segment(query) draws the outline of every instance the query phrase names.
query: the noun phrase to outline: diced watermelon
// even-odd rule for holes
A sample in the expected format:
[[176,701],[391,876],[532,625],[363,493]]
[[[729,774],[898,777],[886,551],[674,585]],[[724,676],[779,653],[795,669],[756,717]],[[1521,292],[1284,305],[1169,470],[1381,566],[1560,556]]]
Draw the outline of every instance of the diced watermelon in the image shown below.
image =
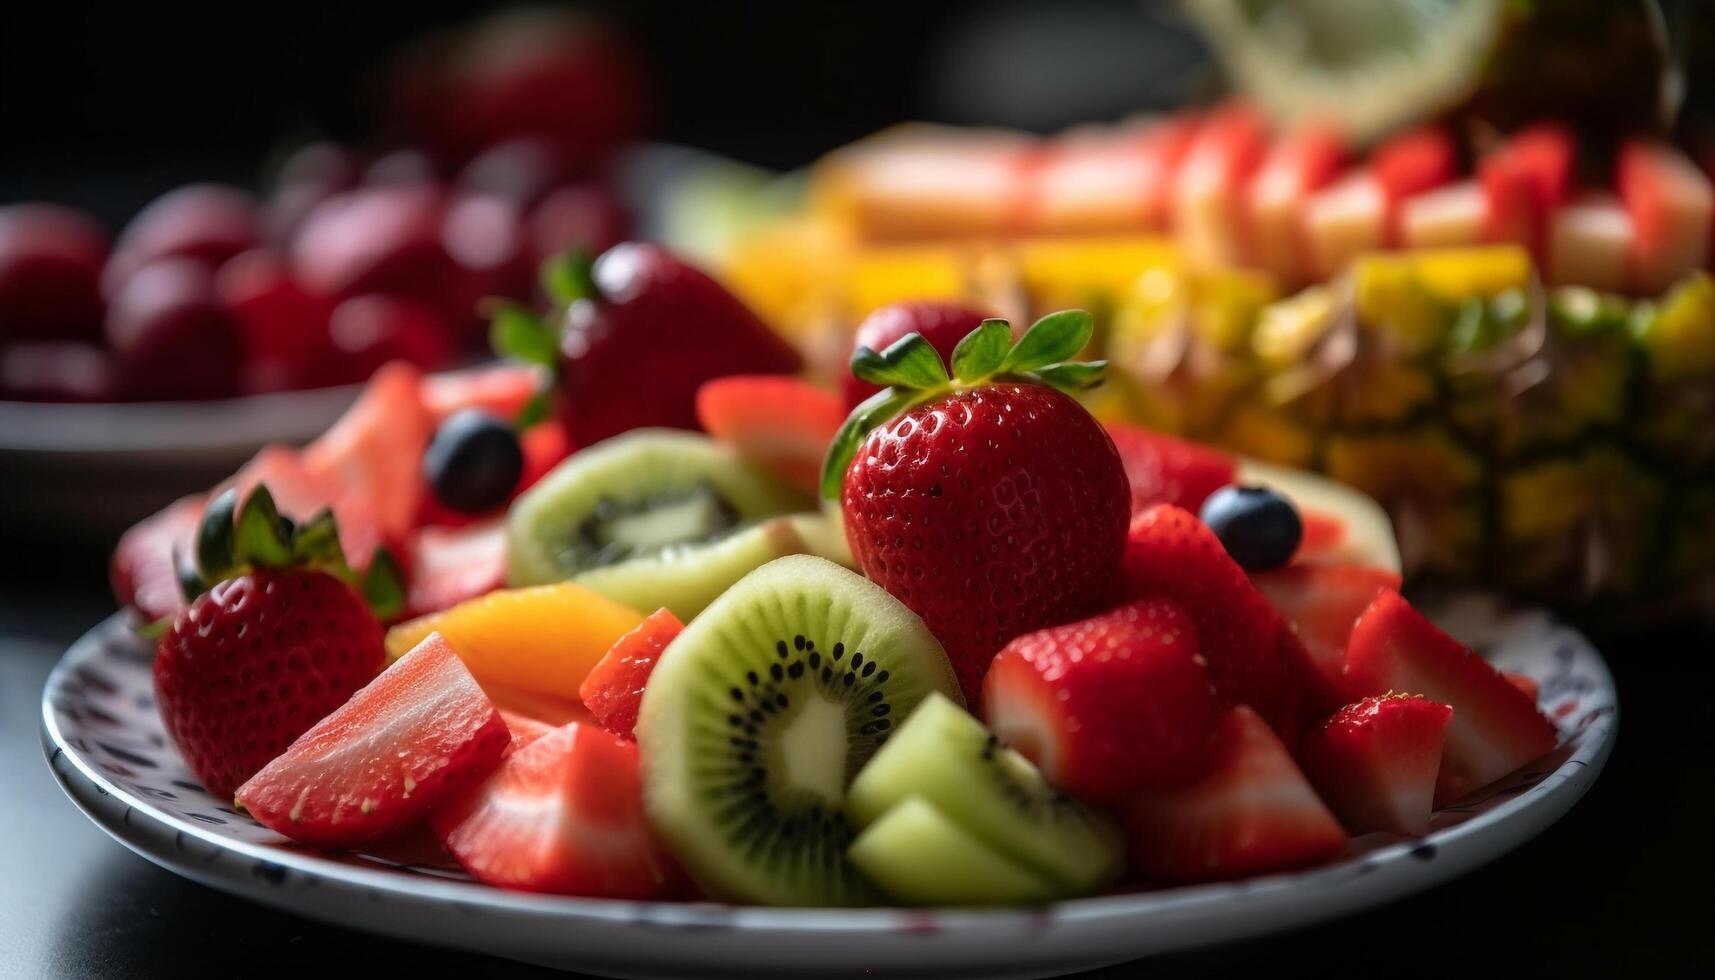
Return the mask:
[[1304,740],[1299,756],[1313,785],[1347,829],[1354,833],[1377,831],[1416,836],[1427,833],[1445,733],[1453,713],[1449,707],[1416,695],[1399,694],[1367,698],[1342,708]]
[[698,423],[712,436],[735,447],[739,453],[813,493],[819,487],[822,463],[835,433],[845,421],[846,413],[837,395],[791,376],[742,375],[717,378],[704,383],[695,394]]
[[412,533],[405,548],[409,558],[407,576],[407,614],[413,617],[440,611],[505,586],[506,548],[503,521],[495,519],[461,528],[425,527]]
[[1460,174],[1458,149],[1450,133],[1442,126],[1427,126],[1400,134],[1381,143],[1370,156],[1371,169],[1386,202],[1388,244],[1395,245],[1403,243],[1402,214],[1405,201],[1453,182]]
[[1197,129],[1176,175],[1172,200],[1174,232],[1193,260],[1230,266],[1243,259],[1243,211],[1249,181],[1267,149],[1268,134],[1265,120],[1253,106],[1234,102],[1215,109]]
[[1486,238],[1490,241],[1518,243],[1527,246],[1540,261],[1545,251],[1549,215],[1570,196],[1577,145],[1571,131],[1562,124],[1550,122],[1532,125],[1515,133],[1507,142],[1479,163],[1478,174],[1487,204]]
[[314,476],[337,480],[368,501],[387,541],[400,541],[415,524],[424,487],[421,471],[423,453],[432,434],[435,423],[420,395],[421,371],[397,361],[377,370],[357,402],[328,430],[303,451],[304,467]]
[[460,409],[477,408],[507,419],[514,419],[534,394],[540,382],[541,368],[504,362],[461,370],[429,374],[422,378],[420,396],[425,408],[436,424]]
[[186,604],[174,565],[175,550],[189,558],[205,502],[203,496],[190,496],[179,500],[127,530],[120,539],[110,563],[110,583],[119,604],[133,606],[144,621],[152,621],[175,615]]
[[1650,296],[1663,292],[1688,271],[1703,266],[1711,254],[1710,238],[1715,217],[1715,193],[1710,180],[1681,151],[1665,142],[1633,139],[1621,147],[1616,167],[1617,191],[1632,219],[1635,238],[1631,264],[1632,285],[1635,290]]
[[1249,252],[1252,259],[1289,282],[1301,282],[1309,273],[1303,222],[1303,204],[1308,195],[1334,180],[1342,167],[1346,150],[1338,130],[1328,124],[1306,123],[1276,140],[1249,183],[1247,195],[1247,220]]
[[683,623],[670,611],[664,608],[648,616],[635,628],[621,637],[596,665],[582,683],[579,692],[583,702],[602,727],[626,739],[632,739],[644,689],[662,652],[683,629]]
[[1387,239],[1387,202],[1380,184],[1367,168],[1352,173],[1310,197],[1305,205],[1304,224],[1313,275],[1320,279],[1330,279],[1343,271],[1356,256],[1384,247]]
[[1107,423],[1105,427],[1120,455],[1130,485],[1133,517],[1157,504],[1167,503],[1196,514],[1208,496],[1218,489],[1234,482],[1237,464],[1233,457],[1219,450],[1140,427],[1119,423]]
[[1392,692],[1411,692],[1451,706],[1454,715],[1447,732],[1435,797],[1436,805],[1456,799],[1505,776],[1553,750],[1558,741],[1555,727],[1536,707],[1534,703],[1475,652],[1437,628],[1394,590],[1382,592],[1354,626],[1346,658],[1346,674],[1351,690],[1360,696],[1377,696]]
[[1306,713],[1311,717],[1319,717],[1350,700],[1344,667],[1349,638],[1358,619],[1383,590],[1397,589],[1402,581],[1398,574],[1377,568],[1343,565],[1297,565],[1269,571],[1252,572],[1251,580],[1294,631],[1306,656]]
[[1539,700],[1540,692],[1540,686],[1534,677],[1521,673],[1502,671],[1502,676],[1529,699],[1534,705]]
[[1243,706],[1232,708],[1218,730],[1213,758],[1201,779],[1183,788],[1137,794],[1121,810],[1128,833],[1132,866],[1152,878],[1174,881],[1200,881],[1242,877],[1305,866],[1337,856],[1345,846],[1347,835],[1303,775],[1278,737],[1256,713]]
[[540,738],[555,730],[555,726],[527,715],[521,714],[504,709],[498,709],[510,735],[510,742],[507,749],[507,755],[513,754]]

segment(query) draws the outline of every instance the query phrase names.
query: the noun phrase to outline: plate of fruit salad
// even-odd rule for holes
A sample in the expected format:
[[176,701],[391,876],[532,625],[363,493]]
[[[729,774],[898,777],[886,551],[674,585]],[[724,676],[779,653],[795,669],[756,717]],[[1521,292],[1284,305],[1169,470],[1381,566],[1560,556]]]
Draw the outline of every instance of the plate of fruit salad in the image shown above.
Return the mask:
[[1078,400],[1104,366],[1077,360],[1094,329],[1087,313],[1061,310],[1023,328],[947,303],[881,309],[858,331],[849,382],[838,393],[800,379],[798,357],[714,281],[657,246],[630,244],[559,271],[553,317],[510,308],[494,330],[503,347],[554,372],[552,398],[430,409],[410,368],[384,369],[348,414],[306,450],[268,449],[232,479],[131,531],[115,554],[115,587],[128,607],[70,649],[44,690],[43,733],[50,766],[78,807],[134,852],[197,881],[285,910],[370,931],[588,972],[628,976],[860,974],[1048,975],[1302,925],[1426,888],[1517,847],[1565,812],[1594,781],[1613,744],[1618,701],[1602,659],[1577,633],[1543,613],[1474,594],[1403,598],[1397,545],[1380,506],[1340,484],[1091,416]]

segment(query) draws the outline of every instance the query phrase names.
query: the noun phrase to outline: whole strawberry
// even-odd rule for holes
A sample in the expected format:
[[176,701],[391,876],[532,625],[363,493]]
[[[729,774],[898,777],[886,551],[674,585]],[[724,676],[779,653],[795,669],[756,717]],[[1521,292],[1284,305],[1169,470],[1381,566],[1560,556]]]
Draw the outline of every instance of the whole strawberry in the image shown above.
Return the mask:
[[544,366],[555,373],[558,409],[572,445],[583,447],[637,427],[697,428],[696,394],[703,381],[734,374],[793,374],[802,364],[795,350],[770,330],[746,305],[708,275],[655,244],[629,242],[611,248],[592,264],[575,253],[549,261],[543,269],[543,287],[563,310],[563,323],[548,322],[517,306],[503,306],[497,311],[491,339],[499,352]]
[[1068,310],[1041,319],[1015,345],[1007,321],[988,319],[954,348],[951,379],[937,351],[920,335],[911,334],[880,353],[861,347],[852,358],[855,375],[886,388],[859,406],[835,438],[824,471],[823,494],[841,499],[849,544],[865,573],[916,612],[945,647],[968,698],[975,699],[990,661],[1006,642],[1020,634],[1081,617],[1102,605],[1115,579],[1126,536],[1130,497],[1126,476],[1112,441],[1099,424],[1066,392],[1091,385],[1104,366],[1067,361],[1089,341],[1090,315]]
[[[878,308],[864,319],[854,334],[853,351],[864,348],[880,352],[911,333],[921,334],[942,358],[950,358],[956,344],[984,321],[987,315],[963,304],[942,300],[920,300],[896,303]],[[881,387],[848,372],[841,380],[841,393],[848,411],[879,391]]]
[[224,798],[375,676],[384,661],[383,631],[372,602],[385,613],[400,596],[395,568],[384,552],[378,553],[359,593],[342,554],[332,516],[328,512],[296,528],[279,516],[266,486],[258,486],[238,512],[236,489],[223,493],[208,506],[197,534],[197,569],[183,574],[189,605],[180,611],[158,640],[154,672],[155,697],[165,726],[190,768],[213,795]]

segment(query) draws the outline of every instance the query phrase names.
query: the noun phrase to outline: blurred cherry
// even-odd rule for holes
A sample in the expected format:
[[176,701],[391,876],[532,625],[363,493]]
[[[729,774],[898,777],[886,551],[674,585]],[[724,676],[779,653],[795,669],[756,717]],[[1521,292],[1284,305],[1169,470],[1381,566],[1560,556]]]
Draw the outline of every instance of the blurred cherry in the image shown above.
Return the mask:
[[94,220],[75,210],[51,204],[26,203],[0,207],[0,341],[99,338],[104,305],[100,289],[100,274],[107,257],[107,235]]
[[291,261],[296,277],[309,291],[337,299],[368,293],[386,293],[419,301],[450,322],[463,323],[473,320],[481,286],[453,259],[442,238],[447,208],[443,194],[429,187],[364,188],[332,197],[311,211],[292,247]]
[[111,298],[135,271],[159,258],[178,257],[193,259],[214,267],[261,242],[262,222],[259,208],[253,196],[239,189],[217,184],[191,184],[162,195],[137,214],[121,233],[103,279],[103,288]]
[[573,247],[581,248],[591,255],[598,255],[630,237],[631,216],[614,192],[596,183],[563,187],[553,192],[534,209],[529,218],[529,251],[533,265]]
[[221,267],[216,282],[219,294],[236,315],[244,337],[245,361],[242,386],[249,392],[282,391],[319,385],[324,363],[335,354],[328,338],[331,302],[304,289],[293,277],[289,266],[275,251],[257,248],[234,257]]
[[33,402],[103,402],[115,400],[117,393],[114,366],[108,353],[93,344],[73,342],[18,343],[0,352],[0,396],[15,400]]
[[264,220],[269,241],[279,248],[287,248],[304,219],[315,206],[332,195],[351,188],[357,184],[363,172],[363,161],[353,150],[334,143],[320,142],[307,144],[290,154],[281,165],[272,191],[266,202]]
[[118,360],[120,394],[132,400],[206,399],[228,396],[237,393],[243,358],[242,332],[236,316],[219,295],[211,268],[194,258],[177,257],[158,260],[136,270],[113,297],[105,326],[106,341]]
[[440,168],[426,152],[412,148],[401,148],[388,153],[378,158],[365,170],[362,180],[363,185],[373,187],[409,187],[432,186],[440,183]]
[[448,325],[435,311],[408,298],[381,294],[368,294],[347,299],[339,303],[332,312],[328,332],[334,354],[329,377],[339,381],[352,382],[364,380],[383,364],[393,360],[404,360],[426,370],[445,367],[453,355]]
[[527,245],[524,210],[514,201],[492,195],[468,194],[457,197],[448,209],[443,229],[443,241],[450,255],[480,286],[480,294],[526,298],[533,285],[533,267]]
[[573,175],[562,154],[549,142],[539,138],[518,138],[496,144],[473,158],[459,175],[459,189],[472,193],[500,197],[527,207],[534,205]]

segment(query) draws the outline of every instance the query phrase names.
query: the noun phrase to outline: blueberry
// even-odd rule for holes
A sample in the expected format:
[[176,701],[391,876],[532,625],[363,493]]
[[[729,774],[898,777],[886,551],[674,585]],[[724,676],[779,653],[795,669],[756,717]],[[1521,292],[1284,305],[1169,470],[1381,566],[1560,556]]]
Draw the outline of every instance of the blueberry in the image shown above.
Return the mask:
[[1303,525],[1295,506],[1284,497],[1267,487],[1228,485],[1211,494],[1202,506],[1200,516],[1221,541],[1230,556],[1243,568],[1256,570],[1276,568],[1286,564],[1298,548],[1303,536]]
[[476,409],[463,409],[447,417],[436,431],[423,456],[423,475],[436,500],[450,509],[465,513],[479,513],[491,510],[505,503],[519,481],[523,467],[523,454],[517,435],[507,423],[493,414]]

